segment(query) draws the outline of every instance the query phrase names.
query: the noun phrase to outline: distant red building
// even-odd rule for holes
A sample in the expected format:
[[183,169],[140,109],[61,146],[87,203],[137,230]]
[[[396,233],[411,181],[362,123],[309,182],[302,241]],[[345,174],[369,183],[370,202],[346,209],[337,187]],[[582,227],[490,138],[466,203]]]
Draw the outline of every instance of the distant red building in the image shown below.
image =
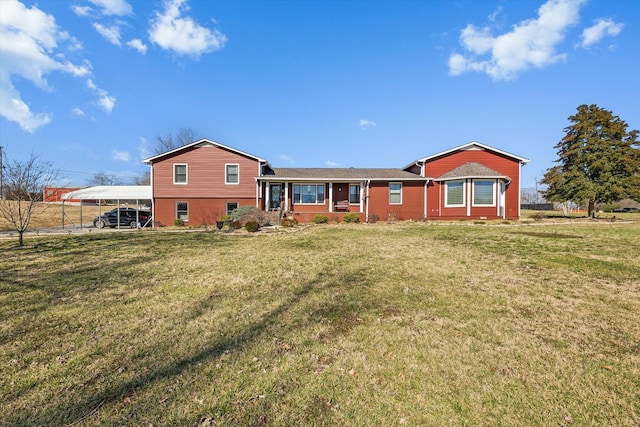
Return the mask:
[[[43,192],[43,202],[49,203],[62,202],[62,195],[75,191],[79,190],[83,187],[46,187]],[[80,199],[71,199],[69,200],[65,200],[65,202],[80,202]]]

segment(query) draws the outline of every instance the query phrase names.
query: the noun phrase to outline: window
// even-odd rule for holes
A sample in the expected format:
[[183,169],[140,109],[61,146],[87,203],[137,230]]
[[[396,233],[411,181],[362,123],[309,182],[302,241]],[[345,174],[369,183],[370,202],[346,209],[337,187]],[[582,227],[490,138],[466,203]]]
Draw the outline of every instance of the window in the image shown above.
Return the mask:
[[226,205],[226,214],[231,214],[232,211],[238,208],[238,203],[236,202],[227,202]]
[[225,166],[226,170],[225,177],[225,183],[228,184],[239,184],[239,165],[237,164],[226,164]]
[[188,180],[187,179],[187,164],[174,164],[174,172],[173,183],[176,184],[187,184]]
[[495,201],[494,180],[473,180],[473,206],[495,206]]
[[402,202],[402,184],[400,183],[390,183],[389,186],[389,203],[392,204],[401,204]]
[[293,201],[294,203],[311,204],[325,204],[325,184],[314,184],[306,185],[294,184],[294,194]]
[[177,219],[181,219],[185,221],[188,221],[188,203],[186,202],[177,202],[176,205],[176,217]]
[[445,193],[445,206],[450,207],[465,206],[464,187],[464,181],[450,181],[445,184],[446,188]]
[[349,203],[355,204],[360,203],[360,185],[350,185],[349,188]]

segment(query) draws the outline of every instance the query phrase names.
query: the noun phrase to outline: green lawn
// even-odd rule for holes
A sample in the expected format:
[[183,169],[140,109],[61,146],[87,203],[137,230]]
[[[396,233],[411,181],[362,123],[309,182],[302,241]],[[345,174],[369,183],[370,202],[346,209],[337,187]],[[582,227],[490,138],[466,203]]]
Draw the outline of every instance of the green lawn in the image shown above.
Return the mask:
[[632,426],[640,422],[640,223],[603,222],[542,225],[530,224],[415,223],[302,226],[292,231],[263,234],[204,232],[130,232],[30,238],[18,249],[15,240],[0,239],[0,425],[142,425],[146,426],[247,425],[351,425],[364,426],[469,425]]

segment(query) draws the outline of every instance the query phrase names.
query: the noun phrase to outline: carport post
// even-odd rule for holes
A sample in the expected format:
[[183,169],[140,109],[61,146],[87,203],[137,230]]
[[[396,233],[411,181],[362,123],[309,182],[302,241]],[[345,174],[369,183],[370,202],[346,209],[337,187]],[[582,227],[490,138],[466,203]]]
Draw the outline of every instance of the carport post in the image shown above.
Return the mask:
[[64,229],[64,215],[65,217],[64,210],[64,200],[62,200],[62,214],[61,218],[62,224],[62,229]]

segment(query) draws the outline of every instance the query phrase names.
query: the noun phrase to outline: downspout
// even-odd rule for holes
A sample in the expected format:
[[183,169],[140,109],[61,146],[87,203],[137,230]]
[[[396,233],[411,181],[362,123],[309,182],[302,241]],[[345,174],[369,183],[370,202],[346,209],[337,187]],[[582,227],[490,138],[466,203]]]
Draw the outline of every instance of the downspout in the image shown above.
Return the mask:
[[440,181],[438,184],[439,195],[438,202],[438,216],[441,217],[442,215],[442,184]]
[[424,198],[423,196],[424,202],[424,208],[423,217],[426,221],[427,217],[427,187],[429,180],[426,180],[424,186]]
[[366,180],[366,186],[365,205],[365,222],[368,223],[369,221],[369,208],[370,188],[370,180]]
[[[523,165],[522,161],[519,163],[518,178],[518,185],[516,190],[517,192],[517,207],[518,219],[520,219],[521,213],[521,193],[520,195],[521,189],[521,169]],[[505,211],[506,209],[506,203],[505,205]],[[506,188],[505,191],[506,193]]]

